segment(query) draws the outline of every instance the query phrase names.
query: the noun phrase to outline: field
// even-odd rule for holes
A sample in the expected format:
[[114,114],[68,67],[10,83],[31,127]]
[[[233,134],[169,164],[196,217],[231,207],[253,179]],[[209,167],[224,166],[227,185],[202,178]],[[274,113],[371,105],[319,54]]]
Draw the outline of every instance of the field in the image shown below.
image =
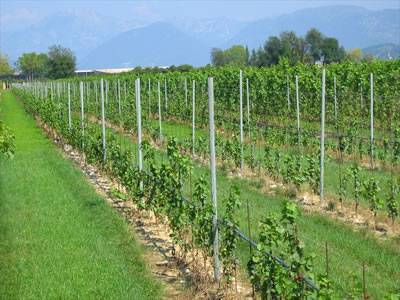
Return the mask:
[[[179,256],[185,257],[198,250],[201,258],[210,261],[207,273],[222,271],[221,281],[230,288],[237,279],[252,283],[254,289],[263,297],[368,298],[399,297],[400,233],[399,212],[400,158],[400,120],[399,61],[362,64],[347,63],[331,65],[324,71],[320,67],[279,65],[271,68],[247,69],[241,71],[237,68],[203,69],[187,72],[141,73],[104,77],[75,78],[67,81],[37,82],[14,86],[13,93],[18,96],[27,111],[54,129],[64,141],[83,152],[88,163],[95,164],[124,187],[130,200],[143,209],[150,211],[161,221],[166,221]],[[212,141],[214,133],[216,153],[216,187],[212,183]],[[214,109],[215,133],[210,125],[214,122],[209,114],[210,102]],[[216,257],[222,262],[222,268],[215,268]],[[209,76],[214,78],[214,86],[210,86]]]

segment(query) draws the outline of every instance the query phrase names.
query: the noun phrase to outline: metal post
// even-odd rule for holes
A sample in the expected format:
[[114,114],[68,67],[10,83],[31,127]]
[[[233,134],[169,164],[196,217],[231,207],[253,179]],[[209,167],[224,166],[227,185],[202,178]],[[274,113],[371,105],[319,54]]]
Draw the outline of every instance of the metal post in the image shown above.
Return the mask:
[[195,110],[196,112],[195,105],[195,89],[196,85],[195,84],[195,80],[193,80],[192,83],[192,153],[194,156],[195,152]]
[[289,77],[287,74],[287,102],[288,110],[290,110],[290,86]]
[[335,118],[335,122],[337,122],[337,96],[336,81],[336,76],[334,76],[334,110]]
[[241,171],[243,168],[243,146],[244,142],[243,133],[243,73],[241,69],[240,72],[239,88],[240,94],[240,136],[241,158],[240,165]]
[[83,83],[81,80],[80,85],[80,95],[81,113],[81,120],[82,138],[82,150],[84,150],[84,139],[83,141],[84,135],[84,104],[83,95],[84,91],[83,87]]
[[120,79],[117,80],[117,84],[118,100],[118,109],[119,117],[121,117],[121,100],[120,85]]
[[105,103],[104,90],[104,81],[102,78],[100,81],[101,107],[101,112],[102,130],[102,137],[103,155],[103,160],[105,163],[106,159],[106,142],[105,115],[105,108],[104,101]]
[[326,74],[325,69],[323,69],[322,76],[322,94],[321,115],[321,127],[320,148],[320,202],[324,201],[324,150],[325,128],[325,82]]
[[148,117],[150,121],[151,113],[151,81],[149,77],[148,82]]
[[299,146],[301,142],[300,137],[300,110],[299,95],[298,78],[297,74],[295,77],[296,95],[296,105],[297,123],[297,127],[298,141]]
[[167,81],[165,78],[164,82],[164,86],[165,102],[165,108],[167,112],[168,106],[167,91]]
[[162,129],[161,112],[161,94],[160,87],[160,83],[158,80],[158,111],[159,127],[159,135],[160,141],[162,138]]
[[70,88],[70,84],[68,81],[68,126],[70,131],[72,126],[71,111],[71,101]]
[[370,157],[371,167],[373,167],[374,147],[374,82],[373,75],[371,72],[370,77]]
[[[137,78],[135,84],[136,105],[137,126],[137,130],[138,138],[137,142],[138,146],[138,165],[139,171],[143,171],[142,151],[142,138],[141,117],[141,113],[140,84],[140,78]],[[141,181],[140,184],[140,189],[143,190],[143,181]]]
[[209,116],[209,125],[210,147],[210,160],[211,182],[211,193],[213,208],[213,242],[214,264],[214,277],[215,281],[220,282],[220,271],[219,248],[218,220],[217,199],[216,167],[215,152],[215,139],[214,116],[214,100],[213,81],[212,77],[208,79]]
[[251,137],[250,118],[250,101],[249,80],[250,79],[246,78],[246,87],[247,105],[247,121],[248,133],[250,139]]
[[188,97],[187,81],[186,77],[184,81],[185,97],[185,107],[187,107]]

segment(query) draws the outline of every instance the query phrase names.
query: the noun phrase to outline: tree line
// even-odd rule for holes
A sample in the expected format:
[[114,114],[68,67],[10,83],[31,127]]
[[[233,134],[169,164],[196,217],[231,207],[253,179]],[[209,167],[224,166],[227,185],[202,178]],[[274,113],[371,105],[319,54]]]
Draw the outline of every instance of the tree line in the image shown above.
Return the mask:
[[[62,78],[74,75],[76,64],[76,58],[73,52],[69,49],[58,45],[50,46],[47,53],[39,53],[35,52],[23,53],[18,59],[16,63],[16,69],[20,71],[28,80],[32,80],[36,78],[50,78],[55,79]],[[0,54],[0,76],[12,75],[14,71],[7,56]]]
[[211,51],[211,61],[214,66],[234,65],[241,66],[249,65],[258,67],[276,65],[282,59],[287,59],[292,66],[297,63],[312,64],[318,63],[325,64],[340,62],[346,60],[357,61],[361,61],[362,54],[360,49],[354,49],[348,52],[345,51],[344,47],[340,45],[338,39],[331,37],[327,37],[315,28],[311,28],[304,36],[297,36],[295,32],[291,31],[282,32],[279,36],[271,36],[265,42],[263,46],[249,52],[248,46],[237,45],[225,50],[214,48]]

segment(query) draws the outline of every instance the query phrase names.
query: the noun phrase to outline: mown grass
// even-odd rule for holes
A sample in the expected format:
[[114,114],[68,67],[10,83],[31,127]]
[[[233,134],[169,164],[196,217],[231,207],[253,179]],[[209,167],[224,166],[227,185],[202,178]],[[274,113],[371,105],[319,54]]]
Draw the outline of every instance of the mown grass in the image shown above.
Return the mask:
[[50,141],[35,125],[34,120],[26,115],[22,107],[10,93],[5,93],[0,101],[1,117],[14,133],[16,138],[16,154],[13,160],[0,159],[0,299],[158,299],[162,293],[162,285],[152,278],[143,258],[143,250],[135,241],[126,223],[104,201],[87,182],[81,172],[69,161],[63,158]]

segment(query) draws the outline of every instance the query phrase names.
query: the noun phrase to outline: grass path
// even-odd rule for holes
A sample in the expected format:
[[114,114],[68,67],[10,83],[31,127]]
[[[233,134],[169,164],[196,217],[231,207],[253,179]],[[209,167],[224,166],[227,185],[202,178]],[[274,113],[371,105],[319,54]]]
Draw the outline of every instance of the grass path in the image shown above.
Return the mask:
[[22,107],[10,93],[4,93],[0,102],[0,116],[16,136],[16,154],[13,160],[0,159],[0,299],[155,299],[160,298],[162,287],[151,276],[142,258],[142,249],[135,241],[125,222],[104,201],[87,182],[81,172],[69,161],[64,159],[53,145],[35,125],[34,120],[25,113]]

